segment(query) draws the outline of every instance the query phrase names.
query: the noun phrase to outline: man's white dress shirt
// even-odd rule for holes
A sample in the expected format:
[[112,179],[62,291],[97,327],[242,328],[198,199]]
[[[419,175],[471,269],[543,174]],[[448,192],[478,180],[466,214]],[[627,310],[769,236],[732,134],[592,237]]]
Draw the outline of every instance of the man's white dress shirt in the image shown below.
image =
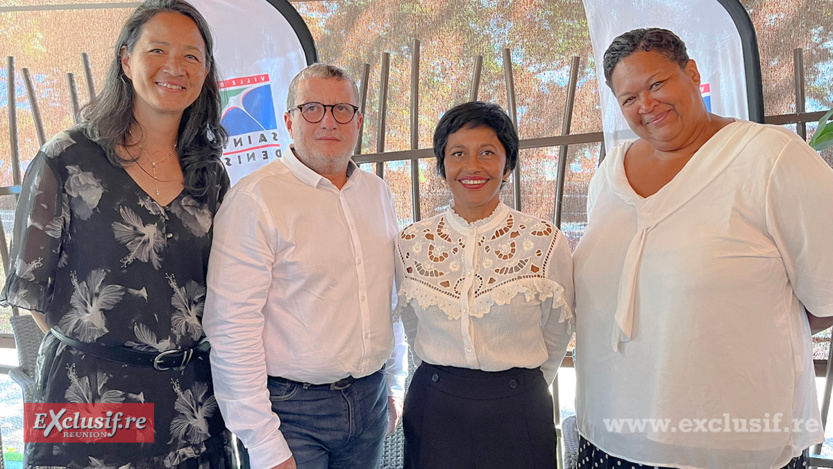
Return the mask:
[[[228,426],[245,443],[254,467],[272,467],[292,455],[280,431],[280,418],[272,412],[267,385],[267,375],[314,384],[331,383],[350,376],[361,378],[378,371],[392,355],[395,343],[391,317],[394,273],[393,240],[398,230],[390,191],[381,179],[350,164],[347,183],[340,189],[301,163],[291,151],[281,158],[259,169],[237,183],[226,196],[215,218],[214,237],[208,272],[208,287],[203,324],[212,346],[211,361],[216,398]],[[401,324],[397,324],[397,353],[387,366],[389,395],[402,399],[407,372]]]
[[833,170],[805,143],[788,129],[745,122],[733,122],[709,139],[667,185],[647,198],[634,193],[625,173],[624,158],[631,141],[612,150],[593,178],[588,195],[588,227],[574,254],[577,329],[576,352],[578,428],[582,435],[608,454],[643,464],[685,468],[781,468],[808,446],[823,441],[815,390],[809,327],[804,308],[819,316],[833,316]]

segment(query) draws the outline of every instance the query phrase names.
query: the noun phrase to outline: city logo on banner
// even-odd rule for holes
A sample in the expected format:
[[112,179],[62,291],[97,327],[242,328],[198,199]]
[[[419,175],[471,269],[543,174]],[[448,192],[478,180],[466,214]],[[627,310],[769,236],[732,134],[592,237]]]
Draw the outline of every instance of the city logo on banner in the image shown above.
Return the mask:
[[223,160],[226,166],[238,166],[281,157],[281,151],[277,129],[277,118],[272,97],[272,90],[268,73],[251,76],[227,79],[218,83],[223,107],[221,122],[229,134],[229,140],[223,153]]
[[707,111],[710,112],[712,111],[711,100],[711,96],[710,85],[709,83],[700,84],[700,91],[704,101]]

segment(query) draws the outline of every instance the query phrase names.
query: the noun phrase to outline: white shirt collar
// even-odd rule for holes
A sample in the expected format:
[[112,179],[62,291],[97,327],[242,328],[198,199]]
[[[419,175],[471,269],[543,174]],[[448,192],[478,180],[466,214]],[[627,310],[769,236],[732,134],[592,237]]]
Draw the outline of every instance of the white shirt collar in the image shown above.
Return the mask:
[[[282,162],[290,171],[294,175],[303,183],[311,187],[317,187],[323,180],[328,184],[332,184],[329,180],[308,167],[297,158],[295,147],[291,143],[290,151],[282,155]],[[348,182],[345,186],[357,183],[356,179],[358,167],[352,159],[348,162],[347,175]]]

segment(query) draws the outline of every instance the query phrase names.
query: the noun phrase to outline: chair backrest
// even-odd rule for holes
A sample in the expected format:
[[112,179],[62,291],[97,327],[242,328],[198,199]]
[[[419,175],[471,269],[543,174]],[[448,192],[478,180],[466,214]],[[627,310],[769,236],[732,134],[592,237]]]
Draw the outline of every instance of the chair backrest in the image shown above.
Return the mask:
[[[831,403],[831,393],[833,393],[833,342],[831,342],[828,351],[828,356],[826,364],[825,381],[824,391],[821,408],[822,428],[826,430],[827,418]],[[818,444],[810,448],[809,454],[807,459],[810,466],[817,467],[833,467],[833,459],[829,456],[822,456],[822,444]]]
[[31,315],[14,315],[9,318],[13,330],[19,361],[19,367],[29,377],[34,378],[37,362],[38,351],[44,334]]
[[3,457],[4,448],[2,444],[2,434],[0,434],[0,469],[5,469],[4,456]]
[[[383,448],[383,458],[379,469],[401,469],[404,464],[404,454],[405,442],[402,424],[400,423],[394,433],[386,437]],[[406,382],[405,389],[408,389],[416,368],[413,355],[413,348],[409,346],[407,357],[409,373]]]

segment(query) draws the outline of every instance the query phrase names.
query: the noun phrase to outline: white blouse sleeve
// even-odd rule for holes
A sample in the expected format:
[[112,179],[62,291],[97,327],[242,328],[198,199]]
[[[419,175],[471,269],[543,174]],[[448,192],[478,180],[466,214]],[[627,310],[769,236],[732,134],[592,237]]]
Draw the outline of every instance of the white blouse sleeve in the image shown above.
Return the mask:
[[599,194],[604,184],[604,180],[606,179],[606,166],[613,155],[608,155],[608,157],[601,163],[592,177],[588,188],[586,204],[586,208],[587,220],[589,221]]
[[560,297],[553,297],[548,299],[543,303],[544,313],[542,326],[543,334],[548,353],[548,359],[540,366],[547,382],[551,384],[566,353],[567,347],[572,336],[574,321],[574,291],[572,261],[570,247],[562,232],[557,231],[553,252],[553,256],[546,274],[548,279],[560,285],[563,289]]
[[[405,268],[403,247],[401,245],[401,234],[395,238],[395,286],[397,294],[397,300],[393,315],[394,324],[400,321],[404,329],[407,344],[412,350],[415,343],[418,319],[414,308],[410,303],[403,289],[405,276],[404,271]],[[422,362],[414,353],[414,359],[417,366]]]
[[833,200],[833,171],[811,147],[797,137],[786,145],[772,168],[766,192],[766,216],[767,230],[781,254],[792,287],[798,299],[814,316],[833,316],[833,210],[830,205]]

